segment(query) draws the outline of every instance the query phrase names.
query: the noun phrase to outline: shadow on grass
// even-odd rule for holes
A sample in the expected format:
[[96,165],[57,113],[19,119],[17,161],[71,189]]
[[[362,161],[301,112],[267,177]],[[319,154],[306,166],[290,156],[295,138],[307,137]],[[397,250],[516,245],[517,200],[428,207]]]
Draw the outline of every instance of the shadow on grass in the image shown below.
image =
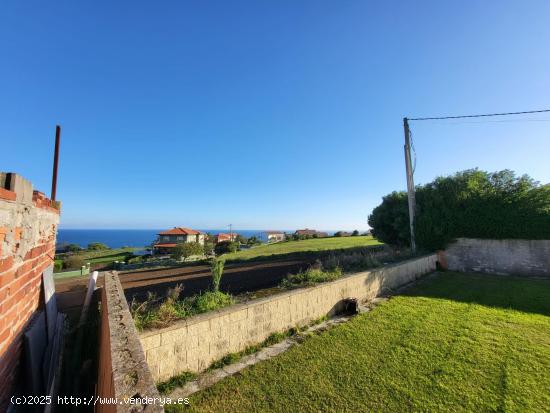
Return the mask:
[[505,276],[474,273],[442,272],[424,279],[402,292],[401,296],[418,296],[451,300],[468,303],[474,303],[490,307],[515,310],[530,313],[535,313],[550,316],[550,279],[540,279],[510,276]]

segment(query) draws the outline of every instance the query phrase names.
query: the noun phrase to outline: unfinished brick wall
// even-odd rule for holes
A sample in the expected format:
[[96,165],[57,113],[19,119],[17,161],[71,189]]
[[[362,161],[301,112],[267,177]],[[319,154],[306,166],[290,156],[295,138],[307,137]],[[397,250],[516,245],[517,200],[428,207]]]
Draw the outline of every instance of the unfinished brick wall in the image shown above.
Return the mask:
[[0,411],[5,411],[10,397],[15,390],[19,380],[23,333],[32,316],[44,304],[41,292],[43,271],[52,264],[55,252],[56,232],[59,219],[59,208],[41,193],[33,190],[32,184],[20,176],[10,173],[0,173]]

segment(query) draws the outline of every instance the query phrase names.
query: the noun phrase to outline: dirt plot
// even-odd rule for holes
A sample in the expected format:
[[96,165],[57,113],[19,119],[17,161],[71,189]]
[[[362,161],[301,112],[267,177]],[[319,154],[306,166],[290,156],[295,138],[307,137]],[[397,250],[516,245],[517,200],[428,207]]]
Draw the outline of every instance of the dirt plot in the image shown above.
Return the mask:
[[[182,294],[184,296],[189,296],[208,289],[211,281],[210,268],[207,264],[187,267],[151,270],[120,275],[121,282],[129,302],[133,299],[141,300],[146,297],[148,291],[154,292],[160,297],[165,295],[168,288],[173,287],[177,284],[182,284],[184,288]],[[276,286],[288,273],[294,273],[306,268],[310,264],[310,260],[284,260],[244,263],[226,264],[221,283],[221,290],[235,295],[238,294]]]
[[[148,292],[156,293],[158,297],[163,297],[168,289],[178,284],[182,284],[184,288],[181,296],[189,296],[208,289],[211,281],[209,265],[194,265],[176,268],[166,268],[145,270],[120,274],[120,279],[129,303],[134,298],[141,301],[147,296]],[[243,263],[227,263],[221,283],[221,289],[234,295],[277,286],[288,273],[295,273],[308,267],[313,260],[306,258],[298,259],[283,259]],[[56,281],[56,290],[64,308],[77,306],[81,305],[89,277],[78,277],[70,279]],[[102,286],[103,280],[98,279],[98,285]]]

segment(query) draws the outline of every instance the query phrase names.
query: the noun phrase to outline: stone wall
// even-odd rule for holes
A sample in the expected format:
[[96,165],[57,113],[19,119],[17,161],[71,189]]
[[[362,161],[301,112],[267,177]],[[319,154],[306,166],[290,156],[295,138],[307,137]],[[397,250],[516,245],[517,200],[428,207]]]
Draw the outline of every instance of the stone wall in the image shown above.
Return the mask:
[[550,240],[520,240],[514,239],[500,240],[459,238],[456,242],[450,245],[444,253],[448,269],[458,271],[471,271],[507,275],[530,276],[539,276],[550,277]]
[[21,360],[23,333],[32,316],[43,308],[43,298],[41,298],[42,274],[52,264],[55,252],[56,232],[59,219],[58,204],[54,204],[41,193],[33,190],[32,184],[18,175],[11,173],[0,173],[0,411],[5,411],[9,398],[21,382]]
[[325,315],[332,315],[340,309],[343,299],[352,297],[364,301],[372,299],[381,294],[404,285],[436,269],[437,256],[434,254],[368,271],[346,276],[338,280],[313,287],[294,290],[236,305],[217,311],[185,319],[169,327],[141,333],[140,338],[152,376],[157,381],[164,380],[184,371],[200,372],[205,369],[214,361],[230,353],[240,351],[253,344],[259,343],[266,339],[270,334],[308,323]]
[[32,316],[43,307],[43,298],[41,298],[42,274],[53,262],[57,225],[59,221],[59,209],[39,191],[33,191],[32,183],[13,173],[0,173],[0,411],[5,411],[9,398],[15,391],[21,379],[21,358],[23,343],[23,333]]
[[160,412],[164,411],[162,406],[158,404],[140,405],[125,404],[121,401],[131,398],[159,398],[160,396],[156,388],[146,362],[139,338],[125,298],[123,290],[116,272],[104,273],[104,286],[102,291],[100,337],[98,383],[97,396],[104,398],[115,398],[122,404],[113,404],[103,403],[96,406],[96,412]]

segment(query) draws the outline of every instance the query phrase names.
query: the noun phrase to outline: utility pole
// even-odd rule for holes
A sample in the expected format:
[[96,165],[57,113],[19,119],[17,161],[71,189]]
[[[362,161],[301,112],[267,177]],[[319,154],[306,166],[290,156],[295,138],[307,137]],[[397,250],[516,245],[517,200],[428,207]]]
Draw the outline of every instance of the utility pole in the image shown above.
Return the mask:
[[416,247],[414,227],[415,213],[415,191],[411,155],[410,132],[408,120],[405,116],[403,120],[404,127],[405,141],[404,149],[405,155],[405,161],[407,182],[408,200],[408,204],[410,227],[411,254],[416,255]]
[[58,170],[59,147],[60,143],[60,127],[58,124],[56,127],[55,145],[54,154],[53,172],[52,175],[52,184],[50,200],[55,201],[56,199],[57,180]]

